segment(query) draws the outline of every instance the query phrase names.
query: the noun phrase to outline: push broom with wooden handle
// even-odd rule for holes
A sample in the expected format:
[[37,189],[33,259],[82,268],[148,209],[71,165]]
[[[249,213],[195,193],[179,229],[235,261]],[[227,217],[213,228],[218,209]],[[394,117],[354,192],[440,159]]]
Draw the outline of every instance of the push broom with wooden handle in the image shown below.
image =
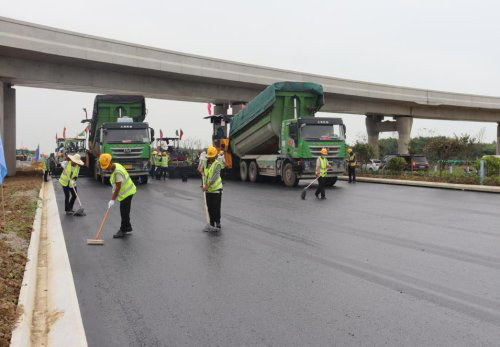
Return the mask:
[[104,240],[100,240],[99,237],[110,210],[110,208],[109,206],[102,221],[99,229],[95,237],[95,239],[87,239],[87,244],[90,245],[104,245]]

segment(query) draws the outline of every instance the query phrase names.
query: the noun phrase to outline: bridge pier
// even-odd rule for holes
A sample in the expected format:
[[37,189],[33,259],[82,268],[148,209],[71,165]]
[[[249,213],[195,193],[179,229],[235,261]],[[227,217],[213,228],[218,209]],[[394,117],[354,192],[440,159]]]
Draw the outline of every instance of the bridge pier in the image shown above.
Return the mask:
[[496,153],[498,155],[500,155],[500,122],[498,123],[497,124],[497,136]]
[[366,114],[366,123],[368,138],[368,144],[372,146],[376,158],[380,157],[379,148],[379,132],[390,132],[397,131],[399,136],[398,139],[398,154],[409,154],[409,148],[411,129],[413,121],[413,117],[399,116],[392,116],[396,121],[383,121],[385,115],[375,114]]
[[13,177],[16,173],[16,91],[8,83],[0,82],[0,131],[2,138],[4,149],[5,160],[7,165],[8,175]]
[[241,102],[234,102],[236,103],[232,103],[231,108],[232,106],[232,115],[235,115],[243,109],[245,105],[245,103]]

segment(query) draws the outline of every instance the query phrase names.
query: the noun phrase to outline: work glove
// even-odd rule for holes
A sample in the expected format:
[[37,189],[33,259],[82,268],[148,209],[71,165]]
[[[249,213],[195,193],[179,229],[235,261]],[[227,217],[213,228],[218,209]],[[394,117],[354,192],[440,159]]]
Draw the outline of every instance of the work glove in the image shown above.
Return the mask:
[[73,179],[71,179],[69,184],[70,184],[71,187],[75,187],[76,183],[77,182]]
[[115,201],[114,200],[110,200],[108,204],[108,209],[112,209],[111,208],[115,203]]

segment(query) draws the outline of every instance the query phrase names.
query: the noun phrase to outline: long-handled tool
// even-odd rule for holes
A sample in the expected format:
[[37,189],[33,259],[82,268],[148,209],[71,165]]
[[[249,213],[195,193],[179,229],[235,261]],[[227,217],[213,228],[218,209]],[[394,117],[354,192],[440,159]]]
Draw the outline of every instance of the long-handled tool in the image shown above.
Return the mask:
[[100,240],[99,237],[110,210],[110,207],[108,207],[108,208],[103,219],[97,234],[96,235],[95,239],[87,239],[87,244],[90,245],[104,245],[104,240]]
[[315,180],[311,182],[308,186],[304,188],[301,194],[301,199],[304,200],[305,200],[306,196],[306,192],[309,187],[314,183],[317,182],[319,178],[316,178]]
[[74,214],[74,216],[86,216],[86,215],[82,206],[81,201],[77,192],[75,188],[74,187],[72,188],[75,193],[77,197],[78,202],[80,206],[80,207]]

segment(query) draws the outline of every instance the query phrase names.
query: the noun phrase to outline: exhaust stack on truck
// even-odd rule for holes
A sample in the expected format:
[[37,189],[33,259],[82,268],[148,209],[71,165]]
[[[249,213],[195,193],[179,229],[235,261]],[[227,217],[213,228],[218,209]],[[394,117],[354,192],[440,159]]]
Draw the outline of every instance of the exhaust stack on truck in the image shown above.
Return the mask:
[[331,186],[337,181],[337,175],[344,171],[345,146],[345,127],[341,118],[314,117],[324,103],[324,99],[322,86],[314,83],[286,82],[279,82],[269,86],[246,105],[244,109],[230,119],[229,143],[233,157],[233,167],[238,168],[240,176],[243,181],[248,180],[254,182],[261,176],[280,177],[286,186],[296,186],[300,179],[306,179],[315,178],[315,170],[316,160],[322,148],[327,148],[329,154],[327,158],[332,167],[327,174],[326,184]]

